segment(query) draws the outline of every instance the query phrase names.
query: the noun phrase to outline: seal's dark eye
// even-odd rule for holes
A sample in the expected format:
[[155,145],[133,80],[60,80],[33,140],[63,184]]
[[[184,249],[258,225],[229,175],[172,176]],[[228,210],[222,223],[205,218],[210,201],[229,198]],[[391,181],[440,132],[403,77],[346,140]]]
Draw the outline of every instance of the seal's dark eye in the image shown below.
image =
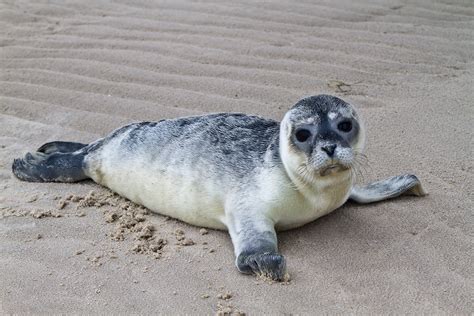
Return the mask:
[[300,142],[304,142],[308,140],[311,135],[311,132],[309,130],[305,129],[301,129],[297,131],[296,131],[295,135],[297,140]]
[[352,123],[349,121],[342,121],[344,122],[340,122],[337,127],[340,131],[345,132],[350,132],[352,129]]

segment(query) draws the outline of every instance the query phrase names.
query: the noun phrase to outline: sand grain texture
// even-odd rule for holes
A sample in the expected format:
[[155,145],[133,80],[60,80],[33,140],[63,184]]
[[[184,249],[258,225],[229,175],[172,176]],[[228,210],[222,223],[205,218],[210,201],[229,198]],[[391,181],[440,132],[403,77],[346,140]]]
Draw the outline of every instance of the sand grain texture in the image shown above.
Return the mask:
[[[241,311],[249,314],[372,313],[472,313],[474,210],[473,144],[474,94],[473,90],[474,6],[471,1],[288,1],[261,2],[245,1],[59,1],[47,2],[5,0],[0,5],[0,313],[174,313],[203,314]],[[280,234],[280,249],[287,258],[292,281],[288,285],[268,284],[236,272],[231,243],[226,233],[213,231],[203,234],[198,227],[111,204],[78,206],[80,201],[69,195],[84,197],[92,190],[107,197],[108,191],[90,182],[75,184],[39,184],[19,182],[11,173],[11,161],[47,141],[60,140],[90,142],[127,123],[220,111],[234,111],[258,114],[277,119],[301,97],[319,93],[333,93],[357,105],[368,128],[367,154],[371,165],[365,172],[365,182],[411,171],[419,176],[430,195],[423,199],[407,198],[366,206],[351,204],[302,228]],[[221,293],[233,293],[224,300]]]

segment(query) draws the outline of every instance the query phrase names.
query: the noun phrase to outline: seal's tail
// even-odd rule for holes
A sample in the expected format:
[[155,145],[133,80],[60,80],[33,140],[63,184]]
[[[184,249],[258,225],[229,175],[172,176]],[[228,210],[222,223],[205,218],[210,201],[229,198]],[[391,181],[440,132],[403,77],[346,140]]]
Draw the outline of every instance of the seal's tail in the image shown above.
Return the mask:
[[85,144],[66,142],[52,142],[45,144],[39,148],[37,152],[33,153],[27,153],[24,158],[14,159],[12,167],[12,171],[17,178],[24,181],[35,182],[77,182],[88,178],[84,171],[84,159],[87,152],[80,150],[86,146]]

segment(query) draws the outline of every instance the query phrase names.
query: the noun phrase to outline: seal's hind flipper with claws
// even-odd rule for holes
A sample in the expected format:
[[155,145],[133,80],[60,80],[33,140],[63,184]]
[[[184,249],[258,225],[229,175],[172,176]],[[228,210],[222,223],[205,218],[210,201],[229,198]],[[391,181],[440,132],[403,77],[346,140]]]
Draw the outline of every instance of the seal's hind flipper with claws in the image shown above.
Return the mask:
[[360,203],[369,203],[376,202],[404,195],[426,196],[426,194],[422,187],[418,178],[414,175],[407,174],[405,175],[397,176],[387,179],[371,183],[362,187],[353,187],[351,192],[350,199]]
[[80,152],[74,153],[64,153],[58,152],[47,154],[40,152],[34,153],[27,153],[24,158],[14,159],[12,166],[12,171],[17,178],[24,181],[33,182],[75,182],[87,179],[88,178],[85,174],[83,166],[85,154]]

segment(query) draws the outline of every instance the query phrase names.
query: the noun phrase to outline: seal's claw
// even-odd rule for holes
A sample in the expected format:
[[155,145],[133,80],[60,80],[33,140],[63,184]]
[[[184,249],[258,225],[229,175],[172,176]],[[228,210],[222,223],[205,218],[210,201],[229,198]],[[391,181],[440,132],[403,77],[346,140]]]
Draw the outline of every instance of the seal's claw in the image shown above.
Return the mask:
[[259,253],[257,254],[252,254],[240,259],[237,265],[240,271],[246,273],[253,273],[257,275],[266,277],[276,281],[283,281],[285,278],[286,267],[286,263],[285,258],[281,255],[277,253]]
[[405,177],[406,181],[407,192],[406,190],[403,195],[407,195],[422,196],[426,196],[427,194],[425,190],[423,188],[420,181],[415,175],[411,174],[408,174],[401,177]]

